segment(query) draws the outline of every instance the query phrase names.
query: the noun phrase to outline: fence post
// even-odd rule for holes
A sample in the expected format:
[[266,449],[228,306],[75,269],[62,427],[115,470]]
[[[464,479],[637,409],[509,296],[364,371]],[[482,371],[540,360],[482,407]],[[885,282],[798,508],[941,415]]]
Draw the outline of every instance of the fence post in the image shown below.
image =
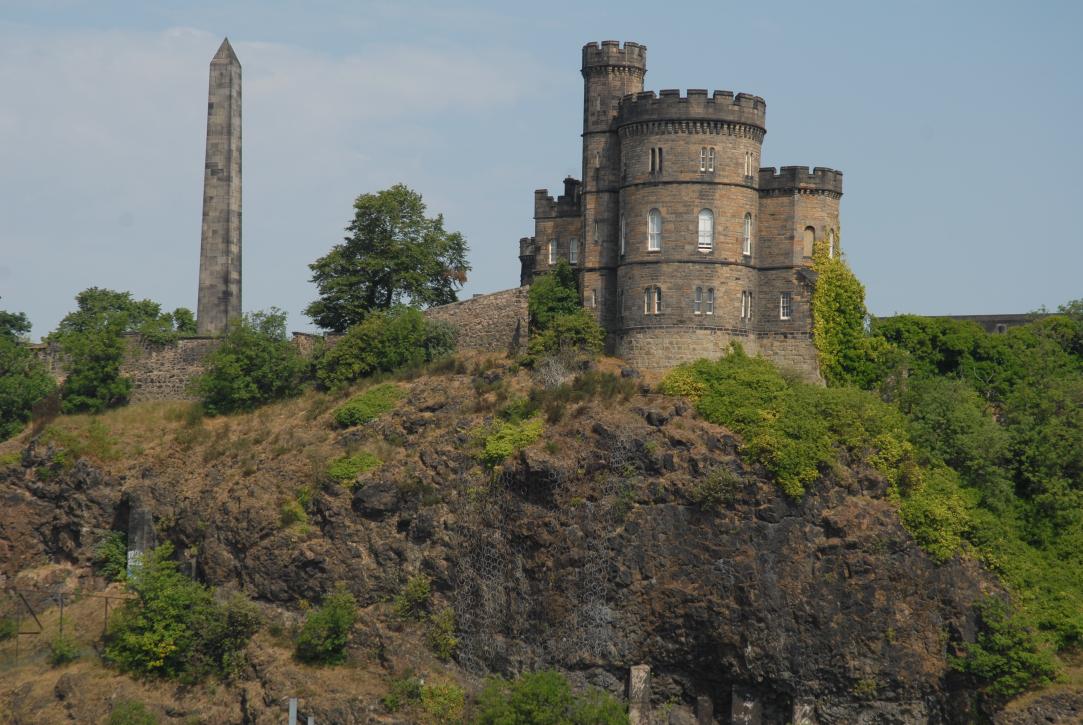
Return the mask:
[[289,698],[289,716],[288,725],[297,725],[297,707],[298,703],[297,698]]

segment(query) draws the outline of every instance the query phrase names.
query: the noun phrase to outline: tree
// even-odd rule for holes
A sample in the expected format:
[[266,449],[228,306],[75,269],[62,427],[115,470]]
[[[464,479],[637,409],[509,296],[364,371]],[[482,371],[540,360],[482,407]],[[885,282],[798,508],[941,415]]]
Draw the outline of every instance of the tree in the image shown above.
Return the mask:
[[32,328],[29,320],[24,313],[14,313],[0,310],[0,339],[8,339],[14,341],[23,339],[29,334]]
[[223,339],[221,345],[206,358],[205,373],[197,378],[195,385],[207,413],[214,415],[249,410],[267,402],[291,396],[299,392],[305,363],[297,350],[289,340],[286,331],[286,314],[275,307],[269,311],[246,314],[237,324],[230,327]]
[[319,327],[340,333],[363,321],[368,314],[406,303],[422,307],[456,302],[456,290],[462,286],[470,267],[466,260],[467,246],[461,233],[445,231],[442,214],[429,219],[420,194],[400,184],[374,194],[362,194],[354,203],[355,217],[347,228],[348,236],[328,253],[309,265],[320,296],[304,310]]
[[573,693],[566,678],[556,671],[540,671],[524,674],[512,681],[495,678],[488,680],[477,701],[474,721],[480,725],[514,725],[519,723],[541,725],[620,725],[628,723],[628,717],[619,701],[604,692],[593,690],[581,695]]
[[537,277],[530,286],[528,294],[528,303],[531,331],[544,330],[557,316],[577,313],[581,308],[579,301],[579,293],[574,271],[566,261],[561,260],[554,270]]
[[[0,442],[17,434],[29,420],[34,404],[53,393],[57,386],[51,375],[29,349],[13,336],[8,336],[0,331]],[[25,315],[10,315],[24,319]],[[0,316],[12,314],[0,312]],[[25,329],[30,329],[27,322]]]
[[188,336],[193,336],[197,334],[197,324],[195,316],[191,310],[187,308],[182,307],[174,309],[172,316],[175,329],[178,334]]
[[61,407],[64,413],[88,412],[95,413],[126,403],[131,389],[131,379],[120,375],[126,347],[117,322],[96,329],[92,328],[82,332],[65,334],[61,339],[61,348],[65,356],[66,377],[61,390]]

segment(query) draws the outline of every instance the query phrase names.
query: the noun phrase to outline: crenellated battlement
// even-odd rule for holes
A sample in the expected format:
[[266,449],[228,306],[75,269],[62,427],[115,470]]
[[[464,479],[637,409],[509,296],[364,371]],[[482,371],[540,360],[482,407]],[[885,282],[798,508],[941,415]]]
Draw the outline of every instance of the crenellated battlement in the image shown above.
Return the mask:
[[555,198],[549,194],[548,189],[537,189],[534,193],[534,218],[563,217],[574,217],[580,215],[581,182],[569,176],[564,179],[564,194]]
[[585,74],[594,69],[613,67],[622,68],[642,73],[646,72],[646,46],[629,41],[622,45],[619,41],[607,40],[600,43],[596,42],[587,43],[582,50],[582,72]]
[[824,167],[816,167],[811,170],[806,166],[784,166],[777,170],[773,167],[759,168],[759,188],[761,192],[798,191],[816,191],[833,193],[842,196],[842,172]]
[[677,88],[658,91],[648,91],[624,96],[621,100],[616,123],[618,127],[648,121],[715,121],[744,124],[765,129],[766,104],[763,98],[749,94],[721,90],[710,93],[704,89],[689,89],[683,95]]

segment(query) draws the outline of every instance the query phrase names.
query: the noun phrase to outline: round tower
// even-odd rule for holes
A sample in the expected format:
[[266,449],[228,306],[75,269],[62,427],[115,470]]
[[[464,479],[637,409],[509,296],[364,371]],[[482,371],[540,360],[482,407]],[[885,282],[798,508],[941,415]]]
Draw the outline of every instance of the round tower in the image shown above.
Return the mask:
[[580,241],[580,284],[583,304],[594,313],[605,329],[613,331],[616,320],[614,312],[617,299],[616,276],[621,159],[620,140],[614,124],[621,98],[627,94],[642,92],[646,70],[646,47],[633,42],[604,41],[585,45],[582,51],[582,73],[584,81],[582,204],[583,228]]

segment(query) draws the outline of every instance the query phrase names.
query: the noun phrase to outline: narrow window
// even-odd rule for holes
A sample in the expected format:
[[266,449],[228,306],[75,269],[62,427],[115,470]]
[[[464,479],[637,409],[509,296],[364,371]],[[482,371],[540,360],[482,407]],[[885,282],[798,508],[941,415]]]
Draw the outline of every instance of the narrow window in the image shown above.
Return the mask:
[[752,217],[750,213],[746,213],[744,218],[743,241],[743,255],[750,256],[752,252]]
[[623,214],[620,215],[620,228],[619,232],[620,238],[620,254],[623,256],[626,250],[626,229],[625,218]]
[[662,235],[662,220],[661,213],[656,209],[652,209],[649,213],[649,228],[648,251],[659,251],[661,247]]
[[814,227],[810,226],[804,227],[803,238],[803,251],[805,257],[812,257],[814,249],[815,231]]
[[595,308],[597,307],[597,290],[592,288],[591,292],[590,303],[590,307]]
[[740,317],[743,321],[746,317],[747,303],[747,292],[742,291],[741,296],[741,310]]
[[780,319],[785,320],[791,319],[792,315],[792,296],[790,292],[782,292],[780,296]]
[[753,316],[753,296],[751,292],[747,292],[748,304],[748,308],[747,312],[746,319],[751,320]]
[[695,315],[701,314],[702,308],[702,293],[703,291],[701,287],[695,287],[693,311]]
[[597,245],[599,242],[599,224],[597,221],[593,221],[593,227],[592,232],[593,244]]
[[650,150],[650,157],[649,172],[653,174],[656,172],[656,149],[652,147]]
[[649,287],[644,290],[644,315],[648,315],[651,314],[652,306],[652,288]]
[[705,310],[705,314],[709,315],[713,315],[714,311],[714,299],[715,293],[713,288],[708,288],[706,296]]
[[713,172],[715,169],[715,148],[711,146],[708,150],[707,167],[707,172]]
[[712,210],[704,209],[699,212],[698,221],[698,248],[702,251],[710,251],[713,247],[714,216]]
[[663,171],[663,150],[660,146],[657,151],[658,151],[658,172],[660,175]]
[[600,163],[601,157],[600,152],[596,151],[594,155],[594,165],[595,169],[600,168]]
[[702,147],[700,153],[700,172],[705,172],[707,169],[707,147]]
[[553,265],[557,263],[557,241],[558,240],[554,239],[549,242],[549,264]]
[[662,292],[660,287],[654,287],[654,312],[656,315],[662,313]]
[[578,245],[577,240],[573,238],[569,242],[569,260],[570,264],[574,265],[578,263]]
[[837,244],[836,237],[834,229],[831,229],[829,233],[829,257],[834,257],[837,250]]

